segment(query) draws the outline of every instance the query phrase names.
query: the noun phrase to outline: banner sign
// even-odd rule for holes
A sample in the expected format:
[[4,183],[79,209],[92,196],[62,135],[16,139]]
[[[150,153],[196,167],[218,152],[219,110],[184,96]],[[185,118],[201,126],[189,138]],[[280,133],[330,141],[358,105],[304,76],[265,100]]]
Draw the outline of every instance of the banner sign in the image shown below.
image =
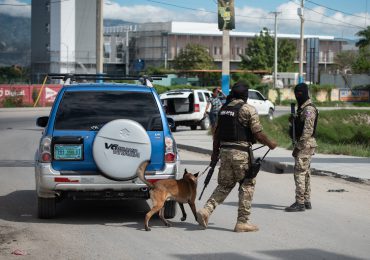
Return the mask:
[[218,29],[221,30],[230,30],[235,29],[235,17],[234,4],[234,0],[218,0]]
[[[18,99],[17,103],[21,103],[23,105],[29,106],[33,105],[41,89],[42,85],[10,84],[0,84],[0,107],[3,107],[4,101],[7,99]],[[63,85],[50,84],[45,85],[38,103],[38,106],[50,106],[54,101],[58,93],[62,86]]]
[[340,89],[339,94],[339,99],[340,101],[359,102],[365,102],[370,101],[369,95],[369,91],[367,90],[358,90],[344,89]]

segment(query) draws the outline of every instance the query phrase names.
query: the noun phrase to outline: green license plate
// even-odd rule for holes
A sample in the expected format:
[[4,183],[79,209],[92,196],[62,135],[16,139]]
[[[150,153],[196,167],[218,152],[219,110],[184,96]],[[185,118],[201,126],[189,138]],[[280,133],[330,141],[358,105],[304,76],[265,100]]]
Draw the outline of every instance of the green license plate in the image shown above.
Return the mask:
[[54,159],[57,160],[82,160],[82,144],[76,145],[56,144],[55,143],[54,150]]

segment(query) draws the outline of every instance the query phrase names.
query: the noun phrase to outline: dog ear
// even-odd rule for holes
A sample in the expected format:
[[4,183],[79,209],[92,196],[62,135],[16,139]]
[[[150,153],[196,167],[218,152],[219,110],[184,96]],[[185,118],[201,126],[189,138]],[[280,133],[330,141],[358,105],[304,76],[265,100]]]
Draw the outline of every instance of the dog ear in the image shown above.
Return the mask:
[[188,173],[186,168],[185,167],[184,174],[187,174]]
[[196,177],[198,177],[199,173],[198,171],[196,174],[193,175]]

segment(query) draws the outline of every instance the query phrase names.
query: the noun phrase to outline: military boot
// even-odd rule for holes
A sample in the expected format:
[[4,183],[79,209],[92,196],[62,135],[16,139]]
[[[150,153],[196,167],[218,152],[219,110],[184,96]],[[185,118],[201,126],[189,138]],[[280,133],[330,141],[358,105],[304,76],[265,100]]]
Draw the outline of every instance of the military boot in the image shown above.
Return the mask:
[[300,204],[296,202],[294,203],[289,207],[287,207],[286,206],[285,211],[290,212],[306,211],[305,210],[305,206],[304,204]]
[[310,201],[306,201],[304,202],[305,208],[306,209],[312,209],[312,206]]
[[234,229],[234,232],[255,232],[259,230],[259,228],[255,225],[252,224],[248,222],[246,223],[237,223]]
[[208,222],[210,214],[208,210],[203,208],[197,211],[197,220],[200,226],[201,226],[205,229],[207,228],[208,224]]

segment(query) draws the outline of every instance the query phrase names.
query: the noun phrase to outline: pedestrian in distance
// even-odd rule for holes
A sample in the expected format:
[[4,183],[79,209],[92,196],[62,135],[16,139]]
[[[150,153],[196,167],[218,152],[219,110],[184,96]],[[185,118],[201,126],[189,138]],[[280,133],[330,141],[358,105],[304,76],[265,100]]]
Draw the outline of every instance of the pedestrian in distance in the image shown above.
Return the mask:
[[277,145],[275,141],[271,141],[263,132],[256,109],[247,103],[249,84],[242,82],[236,82],[232,88],[232,95],[228,98],[230,102],[226,103],[220,110],[213,140],[213,151],[212,153],[210,167],[214,168],[220,158],[220,166],[218,176],[218,185],[211,196],[208,200],[203,208],[197,211],[197,218],[198,222],[203,228],[207,228],[209,219],[212,213],[218,205],[222,203],[238,182],[239,184],[239,201],[237,221],[234,230],[236,232],[242,232],[257,231],[258,227],[250,223],[249,219],[251,212],[251,205],[256,182],[256,178],[248,176],[248,171],[250,167],[249,152],[252,145],[256,140],[273,150]]
[[208,101],[206,106],[205,115],[204,115],[205,117],[209,107],[210,107],[209,118],[211,127],[212,135],[214,134],[216,122],[217,122],[218,113],[221,108],[223,104],[221,99],[227,98],[220,88],[214,88],[212,91],[212,96],[208,98]]
[[315,136],[319,112],[309,97],[308,86],[304,83],[300,83],[294,87],[294,92],[298,105],[296,116],[290,119],[294,128],[295,138],[291,136],[293,140],[294,146],[292,155],[295,161],[294,170],[294,179],[296,188],[295,195],[295,202],[284,210],[288,212],[292,212],[305,211],[305,209],[312,209],[311,200],[311,187],[310,180],[311,172],[310,167],[311,159],[317,147]]

